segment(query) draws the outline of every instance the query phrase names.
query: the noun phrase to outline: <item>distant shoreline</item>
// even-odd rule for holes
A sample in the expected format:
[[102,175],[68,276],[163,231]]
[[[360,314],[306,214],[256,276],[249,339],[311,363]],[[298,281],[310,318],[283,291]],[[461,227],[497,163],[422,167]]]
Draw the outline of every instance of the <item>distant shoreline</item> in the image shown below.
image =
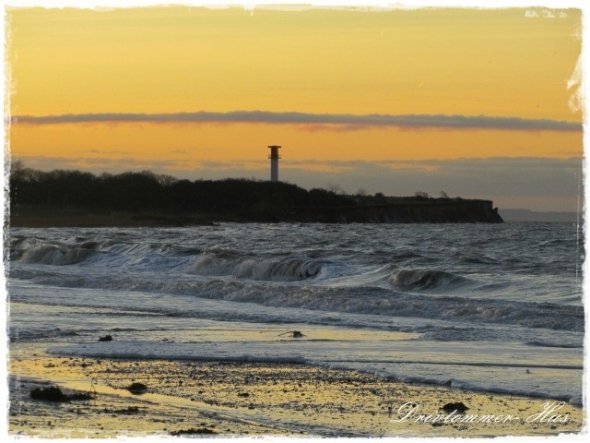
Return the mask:
[[464,200],[461,205],[445,204],[416,205],[410,204],[397,206],[393,205],[358,207],[320,208],[307,208],[286,218],[266,217],[246,217],[239,214],[182,214],[143,212],[87,212],[77,209],[21,208],[11,211],[8,220],[11,227],[49,227],[176,227],[205,226],[223,222],[248,223],[356,223],[397,223],[401,224],[426,223],[503,223],[501,217],[490,206],[489,210],[479,207],[484,201],[474,201]]
[[50,214],[43,212],[28,211],[24,213],[11,213],[9,219],[9,226],[14,227],[44,228],[49,227],[119,227],[123,228],[128,227],[174,227],[193,226],[214,225],[213,221],[197,217],[182,216],[141,214],[125,213],[90,213],[86,214],[74,213],[63,213],[55,212]]
[[370,195],[363,192],[353,195],[317,188],[308,190],[291,183],[229,178],[222,180],[181,180],[148,172],[95,175],[79,171],[57,171],[45,172],[21,167],[15,169],[10,177],[10,224],[14,226],[46,227],[51,226],[182,226],[209,224],[216,222],[254,222],[263,223],[284,222],[307,223],[502,223],[502,218],[490,200],[451,198],[442,192],[440,198],[433,198],[424,192],[418,192],[413,196],[387,196],[382,193]]
[[523,209],[500,209],[500,212],[504,220],[508,222],[524,222],[531,221],[552,223],[565,222],[576,223],[578,222],[583,223],[583,214],[581,213],[561,211],[535,211]]

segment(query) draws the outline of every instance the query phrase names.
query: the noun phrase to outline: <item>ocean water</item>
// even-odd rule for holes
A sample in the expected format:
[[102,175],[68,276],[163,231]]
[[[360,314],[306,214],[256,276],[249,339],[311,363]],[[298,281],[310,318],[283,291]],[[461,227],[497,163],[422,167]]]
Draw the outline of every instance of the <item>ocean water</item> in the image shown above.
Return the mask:
[[[495,392],[509,392],[581,403],[584,323],[582,285],[583,238],[576,225],[565,223],[530,223],[433,225],[321,224],[226,224],[187,228],[10,228],[9,237],[8,289],[10,300],[9,334],[12,346],[35,343],[55,354],[112,357],[298,362],[359,370],[394,379]],[[98,335],[113,334],[113,342],[97,342]],[[302,331],[304,338],[291,338],[288,331]]]

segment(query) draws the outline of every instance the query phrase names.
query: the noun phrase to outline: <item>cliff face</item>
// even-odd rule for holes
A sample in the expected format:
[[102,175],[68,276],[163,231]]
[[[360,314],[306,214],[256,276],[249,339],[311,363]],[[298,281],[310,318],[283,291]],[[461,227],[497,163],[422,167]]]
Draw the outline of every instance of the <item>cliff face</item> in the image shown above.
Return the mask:
[[355,222],[378,223],[502,223],[504,219],[498,214],[498,209],[493,207],[493,202],[486,200],[446,200],[440,199],[421,202],[350,207],[328,208],[301,208],[296,218],[300,221],[312,221],[346,223]]
[[278,222],[326,223],[503,223],[502,219],[491,201],[481,200],[452,200],[434,199],[405,202],[372,205],[307,207],[292,208],[279,212],[267,211],[263,213],[259,211],[245,213],[211,212],[195,212],[188,214],[164,212],[131,213],[127,212],[98,212],[91,213],[75,209],[28,207],[13,208],[10,215],[10,225],[25,227],[72,226],[100,227],[105,226],[183,226],[207,224],[218,222],[258,222],[263,223]]

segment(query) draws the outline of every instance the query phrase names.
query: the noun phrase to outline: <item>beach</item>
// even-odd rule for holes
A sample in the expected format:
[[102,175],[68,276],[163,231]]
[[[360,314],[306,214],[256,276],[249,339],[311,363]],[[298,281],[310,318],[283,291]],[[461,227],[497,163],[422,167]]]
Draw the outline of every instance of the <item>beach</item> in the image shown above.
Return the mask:
[[[75,358],[48,356],[40,349],[19,348],[12,351],[10,366],[11,384],[10,432],[17,435],[52,437],[96,437],[166,435],[241,436],[265,435],[374,437],[395,436],[451,436],[550,435],[578,432],[582,429],[584,414],[581,408],[548,400],[509,395],[492,394],[425,385],[401,383],[354,371],[322,368],[298,364]],[[59,386],[66,392],[91,392],[94,399],[61,403],[33,400],[28,396],[32,389],[54,384]],[[455,418],[441,408],[450,403],[461,403],[470,408],[462,414],[475,417],[466,422]],[[135,395],[126,390],[133,383],[143,383],[149,388],[145,394]],[[447,422],[421,418],[419,414],[450,417]],[[407,415],[411,408],[406,403],[420,405],[415,414]]]
[[[8,272],[10,361],[10,432],[18,435],[71,436],[158,435],[452,436],[546,435],[583,430],[582,392],[584,323],[580,284],[575,264],[576,233],[570,224],[440,225],[358,225],[225,224],[182,228],[11,228]],[[31,397],[53,386],[60,388],[59,403]],[[138,382],[142,392],[129,391]]]

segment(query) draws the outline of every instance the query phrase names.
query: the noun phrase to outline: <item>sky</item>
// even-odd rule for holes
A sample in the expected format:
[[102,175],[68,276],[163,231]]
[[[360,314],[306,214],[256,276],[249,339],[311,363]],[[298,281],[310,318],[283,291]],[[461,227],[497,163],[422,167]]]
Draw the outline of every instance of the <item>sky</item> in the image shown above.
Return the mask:
[[583,153],[582,110],[579,94],[581,39],[581,11],[573,9],[459,9],[445,8],[370,10],[359,8],[255,8],[146,7],[108,10],[76,9],[8,8],[6,29],[10,122],[8,129],[11,156],[31,167],[47,170],[58,168],[104,171],[149,170],[184,178],[269,177],[268,145],[281,144],[280,179],[308,188],[317,187],[408,196],[417,191],[493,200],[501,208],[523,208],[546,211],[576,211]]

